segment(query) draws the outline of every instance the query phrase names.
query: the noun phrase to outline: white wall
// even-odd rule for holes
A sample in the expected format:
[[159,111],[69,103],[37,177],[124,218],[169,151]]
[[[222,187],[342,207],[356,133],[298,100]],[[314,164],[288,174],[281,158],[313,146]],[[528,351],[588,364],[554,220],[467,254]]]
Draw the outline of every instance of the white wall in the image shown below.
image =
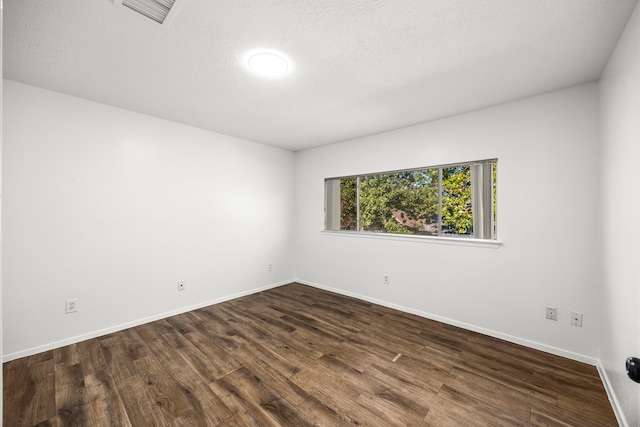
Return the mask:
[[[599,249],[598,233],[597,86],[590,84],[420,125],[302,152],[296,153],[296,275],[301,281],[411,311],[570,357],[592,362],[597,353]],[[324,178],[483,159],[498,158],[498,235],[505,245],[497,249],[339,236],[323,234],[323,188]],[[569,325],[570,311],[584,313],[584,328]],[[545,307],[549,305],[558,307],[558,322],[545,320]],[[391,275],[391,286],[382,285],[382,274]]]
[[640,231],[638,223],[640,216],[640,179],[638,173],[640,157],[640,7],[637,6],[616,48],[600,82],[600,103],[603,178],[602,185],[603,200],[602,207],[603,241],[603,296],[601,304],[603,312],[600,358],[613,392],[620,405],[628,426],[640,426],[640,385],[631,381],[626,375],[625,361],[628,356],[640,357]]
[[[3,333],[2,314],[3,312],[2,307],[3,303],[2,266],[2,190],[2,124],[3,84],[4,82],[0,81],[0,355],[3,355]],[[3,34],[3,10],[0,6],[0,35]],[[3,372],[0,372],[0,389],[4,390],[3,387]],[[0,417],[3,417],[3,402],[0,402]],[[3,44],[2,36],[0,36],[0,53],[3,53],[2,42]],[[2,69],[3,60],[2,59],[2,55],[0,55],[0,69]]]
[[[294,157],[293,153],[5,80],[4,91],[4,199],[3,203],[4,257],[4,344],[5,360],[75,341],[127,324],[160,316],[290,280],[293,276],[291,256],[292,238]],[[65,315],[65,299],[79,299],[78,313]],[[186,280],[187,291],[178,292],[175,281]],[[275,271],[267,272],[267,264],[272,263]]]

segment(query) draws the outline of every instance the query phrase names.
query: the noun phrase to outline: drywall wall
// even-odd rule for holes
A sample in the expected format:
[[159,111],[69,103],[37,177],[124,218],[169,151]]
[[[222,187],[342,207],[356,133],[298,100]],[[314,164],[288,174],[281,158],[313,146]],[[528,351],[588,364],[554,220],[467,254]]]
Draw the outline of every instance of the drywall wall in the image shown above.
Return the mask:
[[603,292],[601,303],[603,318],[600,340],[600,358],[614,397],[617,401],[628,426],[640,426],[640,385],[631,381],[626,375],[625,360],[631,356],[640,357],[640,231],[638,227],[638,213],[640,209],[640,179],[638,173],[638,160],[640,156],[640,8],[636,7],[600,81],[600,105],[603,177],[602,182]]
[[[371,300],[592,363],[597,351],[598,306],[596,301],[599,269],[598,231],[597,86],[589,84],[424,124],[333,145],[296,153],[296,276],[302,282]],[[504,246],[497,249],[377,238],[363,238],[323,233],[324,178],[484,159],[498,158],[498,235]],[[580,328],[569,324],[571,311],[584,313],[584,326]],[[558,307],[558,322],[545,320],[545,306]],[[383,274],[390,275],[391,285],[383,285]]]
[[[294,153],[5,80],[4,107],[4,189],[3,212],[4,245],[4,342],[5,360],[64,344],[127,325],[289,281],[292,277],[291,249],[292,245]],[[78,299],[78,313],[65,314],[65,300]],[[186,290],[178,293],[176,280],[185,280]],[[267,264],[273,264],[273,271],[267,271]]]
[[[2,267],[2,187],[2,126],[3,82],[0,80],[0,355],[3,355],[3,340],[2,307],[3,302]],[[0,34],[3,34],[3,9],[0,7]],[[0,372],[0,389],[4,390],[3,387],[3,372]],[[3,402],[0,402],[0,418],[3,414]],[[0,37],[0,52],[3,52],[2,48],[3,44],[2,37]],[[2,69],[3,60],[0,54],[0,69]]]

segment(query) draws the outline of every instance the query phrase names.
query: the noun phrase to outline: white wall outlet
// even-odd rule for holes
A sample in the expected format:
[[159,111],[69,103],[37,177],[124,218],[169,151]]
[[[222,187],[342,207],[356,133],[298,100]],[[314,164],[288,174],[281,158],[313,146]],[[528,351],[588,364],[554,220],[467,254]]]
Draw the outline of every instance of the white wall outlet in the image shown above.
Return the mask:
[[273,263],[272,265],[271,263],[267,265],[267,271],[271,272],[272,270],[273,272]]
[[383,275],[383,284],[388,285],[390,284],[390,276],[388,275]]
[[70,300],[66,300],[65,305],[65,313],[68,314],[77,312],[78,306],[78,300],[76,299],[72,299]]
[[177,285],[177,290],[180,291],[184,291],[185,289],[185,281],[183,280],[178,280]]
[[572,312],[571,315],[571,322],[570,320],[571,325],[577,326],[578,327],[582,327],[583,319],[583,314],[581,313]]
[[557,321],[557,308],[553,307],[546,307],[546,319]]

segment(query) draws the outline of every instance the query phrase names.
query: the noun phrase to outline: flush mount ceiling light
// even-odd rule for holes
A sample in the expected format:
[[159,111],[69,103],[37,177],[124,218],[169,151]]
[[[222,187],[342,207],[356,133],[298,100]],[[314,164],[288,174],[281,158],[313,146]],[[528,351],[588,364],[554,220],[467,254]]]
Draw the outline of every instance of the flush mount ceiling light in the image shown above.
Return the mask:
[[250,69],[261,76],[273,78],[283,76],[289,69],[289,65],[286,59],[278,54],[270,52],[259,52],[251,55],[248,60],[248,64]]

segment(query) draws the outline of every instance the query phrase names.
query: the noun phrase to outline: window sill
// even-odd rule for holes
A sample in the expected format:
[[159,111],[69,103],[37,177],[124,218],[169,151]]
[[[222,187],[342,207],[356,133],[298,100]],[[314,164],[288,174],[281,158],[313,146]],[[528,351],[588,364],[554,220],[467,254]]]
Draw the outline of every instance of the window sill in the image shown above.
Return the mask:
[[503,245],[502,241],[483,239],[462,238],[450,237],[441,237],[418,235],[408,235],[385,233],[364,232],[352,231],[337,231],[323,230],[322,233],[326,235],[335,236],[363,238],[389,240],[405,241],[425,243],[464,246],[490,248],[496,249]]

